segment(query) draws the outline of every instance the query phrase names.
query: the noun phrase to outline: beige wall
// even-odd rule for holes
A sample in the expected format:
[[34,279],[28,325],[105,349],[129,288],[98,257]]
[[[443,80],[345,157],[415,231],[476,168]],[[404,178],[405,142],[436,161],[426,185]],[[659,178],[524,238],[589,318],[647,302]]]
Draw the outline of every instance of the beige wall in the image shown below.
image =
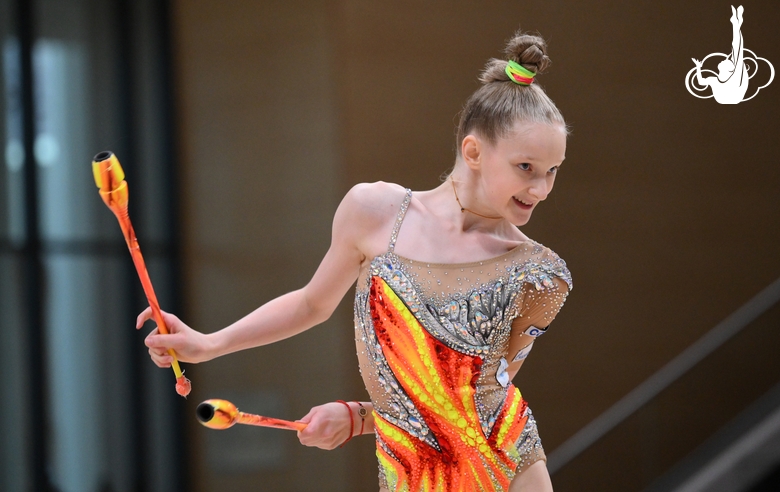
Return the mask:
[[[432,187],[452,163],[455,114],[477,85],[476,75],[489,56],[495,56],[516,27],[539,31],[548,39],[553,66],[540,80],[574,130],[556,190],[524,231],[563,255],[573,272],[575,288],[551,332],[542,339],[516,381],[533,408],[549,452],[780,274],[779,235],[780,144],[775,124],[780,93],[777,81],[752,101],[731,107],[693,98],[684,90],[683,76],[692,66],[691,58],[729,49],[728,3],[716,7],[710,2],[504,2],[438,1],[234,2],[179,1],[175,10],[180,145],[183,162],[186,320],[206,332],[222,327],[270,298],[305,284],[328,245],[330,219],[341,195],[357,181],[395,181],[418,190]],[[329,400],[362,398],[354,352],[349,298],[333,320],[293,340],[190,368],[194,386],[192,402],[225,394],[265,394],[289,418],[301,417],[311,406]],[[372,490],[376,472],[370,438],[331,452],[301,448],[292,434],[267,438],[283,447],[283,460],[260,472],[231,472],[209,464],[209,433],[193,424],[191,460],[199,490],[301,490]],[[780,24],[780,5],[767,1],[746,3],[745,44],[780,67],[780,50],[775,27]]]
[[[334,72],[334,46],[329,41],[329,20],[323,4],[310,3],[304,8],[281,2],[183,2],[176,10],[181,148],[183,156],[187,321],[202,330],[211,331],[228,324],[269,299],[304,285],[329,244],[330,222],[342,184]],[[266,348],[240,353],[191,369],[193,385],[192,405],[206,398],[233,398],[238,406],[248,412],[278,411],[277,417],[300,418],[314,405],[334,399],[363,397],[356,389],[355,359],[350,344],[352,337],[348,312],[343,310],[328,323],[294,339]],[[331,490],[347,490],[349,456],[355,449],[325,453],[299,446],[293,433],[258,434],[245,430],[254,439],[268,438],[284,457],[281,462],[268,464],[259,473],[248,471],[224,469],[223,462],[210,453],[222,453],[228,461],[258,450],[254,447],[244,448],[235,428],[229,430],[232,440],[212,442],[208,430],[192,425],[193,476],[200,490],[255,490],[262,482],[264,490],[309,490],[312,482],[326,476]]]

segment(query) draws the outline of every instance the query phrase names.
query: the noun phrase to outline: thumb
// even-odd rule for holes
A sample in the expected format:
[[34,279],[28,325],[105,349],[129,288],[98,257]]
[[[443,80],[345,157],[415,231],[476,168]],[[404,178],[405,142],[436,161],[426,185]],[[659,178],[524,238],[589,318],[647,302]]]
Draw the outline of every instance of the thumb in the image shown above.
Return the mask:
[[313,434],[316,435],[318,426],[317,423],[312,423],[313,416],[313,409],[307,415],[300,419],[295,422],[302,422],[308,424],[305,428],[297,431],[298,438],[305,437]]
[[296,420],[296,422],[300,422],[308,424],[311,422],[314,416],[315,410],[311,409],[305,416],[300,419]]
[[165,325],[165,329],[171,334],[177,333],[179,330],[179,326],[181,322],[177,316],[173,314],[160,310],[160,314],[162,319],[162,323]]

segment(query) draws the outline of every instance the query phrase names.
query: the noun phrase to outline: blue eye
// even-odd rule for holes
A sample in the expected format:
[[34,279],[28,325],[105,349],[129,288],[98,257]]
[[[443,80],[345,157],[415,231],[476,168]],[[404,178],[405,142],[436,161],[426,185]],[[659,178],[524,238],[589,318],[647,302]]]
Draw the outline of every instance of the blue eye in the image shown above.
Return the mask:
[[520,169],[526,171],[530,169],[531,165],[528,163],[522,163],[517,166],[520,168]]
[[552,174],[556,174],[558,170],[558,166],[555,166],[549,170],[548,173]]

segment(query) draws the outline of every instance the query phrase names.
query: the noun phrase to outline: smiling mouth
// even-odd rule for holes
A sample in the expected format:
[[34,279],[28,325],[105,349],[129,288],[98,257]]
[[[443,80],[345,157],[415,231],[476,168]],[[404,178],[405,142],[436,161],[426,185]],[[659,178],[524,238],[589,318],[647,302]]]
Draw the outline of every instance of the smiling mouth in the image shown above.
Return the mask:
[[516,199],[518,198],[513,197],[514,202],[522,209],[525,210],[529,210],[533,208],[533,203],[528,203],[522,200]]

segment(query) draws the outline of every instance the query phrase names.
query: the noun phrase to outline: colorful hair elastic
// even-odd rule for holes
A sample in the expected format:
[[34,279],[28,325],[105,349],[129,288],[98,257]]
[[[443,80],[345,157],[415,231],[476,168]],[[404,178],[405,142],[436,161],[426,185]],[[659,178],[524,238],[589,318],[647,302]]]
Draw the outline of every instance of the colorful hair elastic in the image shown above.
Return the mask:
[[519,85],[530,85],[533,81],[536,73],[529,70],[512,60],[508,60],[505,71],[510,80]]

